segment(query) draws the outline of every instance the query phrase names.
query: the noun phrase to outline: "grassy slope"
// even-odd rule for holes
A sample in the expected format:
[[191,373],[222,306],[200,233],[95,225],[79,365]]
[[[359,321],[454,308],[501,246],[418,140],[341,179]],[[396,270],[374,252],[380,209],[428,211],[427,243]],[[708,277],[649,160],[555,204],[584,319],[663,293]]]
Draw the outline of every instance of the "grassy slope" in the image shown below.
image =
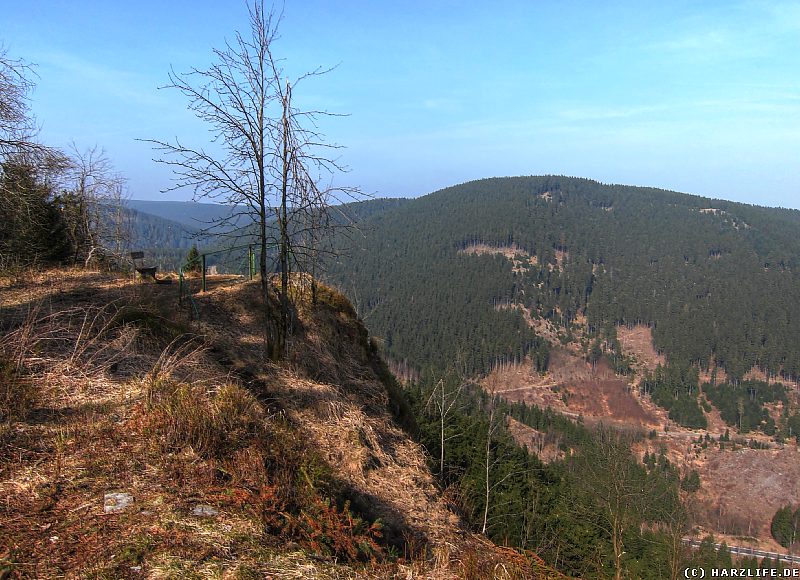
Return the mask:
[[[288,362],[277,365],[263,358],[263,316],[255,283],[216,288],[198,299],[202,320],[193,322],[177,305],[177,287],[136,283],[92,273],[53,271],[17,284],[0,286],[0,415],[0,576],[177,577],[392,577],[412,573],[417,577],[485,577],[502,568],[517,578],[543,571],[537,559],[501,549],[469,533],[439,495],[420,449],[393,418],[404,414],[386,372],[348,302],[336,293],[324,290],[319,304],[298,303],[298,329]],[[105,513],[104,498],[108,492],[130,492],[135,502],[120,513]],[[20,405],[19,393],[35,394]],[[196,514],[210,505],[215,515]]]

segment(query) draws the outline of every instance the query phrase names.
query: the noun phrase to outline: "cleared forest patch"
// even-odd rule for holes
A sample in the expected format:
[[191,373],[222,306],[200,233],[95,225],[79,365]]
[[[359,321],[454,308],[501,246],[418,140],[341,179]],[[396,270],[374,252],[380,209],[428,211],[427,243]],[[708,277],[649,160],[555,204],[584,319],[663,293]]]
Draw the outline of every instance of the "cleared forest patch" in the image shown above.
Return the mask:
[[700,473],[702,488],[698,495],[700,524],[724,534],[757,537],[762,545],[770,549],[784,551],[771,539],[770,528],[771,519],[777,510],[786,505],[796,505],[800,492],[800,449],[795,445],[787,445],[783,448],[767,450],[740,448],[734,451],[712,448],[705,456],[693,463]]
[[[539,258],[514,243],[507,245],[495,245],[480,242],[476,243],[471,243],[459,251],[460,254],[473,255],[498,255],[503,256],[513,262],[513,272],[517,273],[525,271],[531,266],[535,266],[539,264]],[[569,257],[568,251],[557,248],[553,250],[553,256],[555,260],[555,265],[551,263],[546,264],[548,269],[552,271],[556,267],[563,268],[564,264]]]
[[633,356],[640,364],[643,368],[651,371],[655,369],[659,364],[664,365],[666,361],[665,357],[657,352],[653,345],[652,328],[646,325],[637,324],[630,326],[617,326],[617,336],[622,346],[625,356]]
[[561,439],[559,435],[554,433],[546,433],[532,428],[522,423],[511,417],[507,417],[507,423],[509,431],[514,438],[518,445],[526,448],[532,453],[536,454],[539,460],[546,464],[555,461],[564,459],[565,453],[561,448]]
[[459,253],[470,255],[501,255],[509,259],[514,259],[518,257],[523,257],[529,260],[531,264],[538,264],[536,256],[532,256],[524,249],[514,244],[504,246],[498,245],[493,245],[482,243],[474,243],[459,251]]
[[571,417],[583,416],[587,420],[595,419],[627,426],[652,427],[661,424],[659,417],[643,408],[627,381],[615,375],[609,366],[602,361],[594,367],[581,358],[564,349],[554,349],[551,354],[548,371],[543,374],[533,371],[531,364],[506,365],[492,371],[484,382],[484,386],[493,385],[498,395],[510,401],[537,405],[542,408],[551,408]]

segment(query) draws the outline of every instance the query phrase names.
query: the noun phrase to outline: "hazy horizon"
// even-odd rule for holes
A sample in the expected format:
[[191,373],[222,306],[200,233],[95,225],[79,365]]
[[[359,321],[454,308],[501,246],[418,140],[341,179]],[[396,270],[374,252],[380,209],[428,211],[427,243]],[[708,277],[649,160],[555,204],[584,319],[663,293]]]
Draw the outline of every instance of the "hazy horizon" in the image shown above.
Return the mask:
[[[318,1],[286,3],[276,50],[291,77],[321,66],[335,66],[329,74],[307,81],[294,92],[301,105],[349,115],[322,121],[321,128],[331,142],[342,144],[341,159],[352,171],[337,180],[379,197],[416,197],[462,182],[502,175],[570,174],[603,182],[652,187],[771,207],[800,208],[800,4],[778,1],[640,3],[627,0],[606,4],[575,2],[552,4],[508,1],[488,5],[453,1],[394,5],[353,2],[337,5]],[[31,107],[41,128],[42,141],[54,146],[102,147],[129,183],[130,196],[139,199],[165,199],[158,191],[171,185],[168,168],[153,163],[154,152],[138,139],[173,139],[199,144],[209,143],[208,129],[186,110],[186,102],[177,91],[161,90],[171,66],[179,73],[212,64],[212,48],[219,48],[238,31],[248,34],[246,3],[195,2],[112,4],[84,0],[70,3],[46,1],[8,5],[1,41],[8,56],[36,64]],[[168,198],[189,200],[189,191]]]

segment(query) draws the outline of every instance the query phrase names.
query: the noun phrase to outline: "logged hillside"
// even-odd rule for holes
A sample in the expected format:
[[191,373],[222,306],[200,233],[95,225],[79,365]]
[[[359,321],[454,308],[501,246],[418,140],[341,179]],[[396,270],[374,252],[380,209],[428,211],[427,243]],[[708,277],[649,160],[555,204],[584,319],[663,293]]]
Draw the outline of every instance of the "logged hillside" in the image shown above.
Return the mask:
[[[768,497],[748,482],[765,462],[792,464],[800,437],[800,401],[797,388],[800,354],[800,211],[757,207],[648,188],[606,185],[583,179],[556,177],[521,177],[474,181],[395,205],[379,204],[358,223],[363,236],[329,270],[330,279],[351,297],[365,323],[378,337],[397,374],[418,381],[425,402],[450,375],[478,378],[485,395],[506,400],[509,434],[546,464],[535,469],[545,475],[587,453],[586,443],[562,426],[541,421],[534,406],[589,428],[609,426],[634,434],[632,453],[651,470],[656,464],[673,482],[680,477],[681,499],[687,518],[682,533],[714,532],[733,542],[745,540],[776,549],[768,527],[777,505],[792,501],[796,470],[784,469],[772,480]],[[557,493],[578,505],[580,476]],[[746,473],[741,485],[730,485],[724,474]],[[637,554],[637,561],[665,561],[663,555]],[[536,497],[537,482],[528,482],[522,496]],[[466,464],[455,449],[450,456],[455,470]],[[426,443],[429,449],[440,449],[435,428]],[[565,560],[568,571],[581,575],[586,571]],[[481,397],[464,405],[488,408]],[[607,537],[589,543],[600,547]],[[633,569],[633,562],[615,567]]]
[[360,221],[363,236],[330,271],[330,278],[352,297],[369,328],[383,339],[387,355],[422,370],[427,365],[441,366],[459,355],[474,372],[486,372],[499,361],[520,361],[529,353],[538,367],[545,367],[549,350],[543,334],[532,332],[524,316],[553,322],[565,341],[572,339],[574,330],[586,329],[598,356],[605,352],[625,371],[614,325],[651,325],[655,347],[672,364],[694,364],[703,369],[718,367],[736,382],[755,366],[770,376],[798,377],[800,367],[800,211],[763,208],[654,189],[603,184],[583,179],[559,177],[521,177],[480,180],[456,186],[376,212]]
[[497,547],[471,533],[438,493],[422,450],[400,425],[414,425],[397,387],[346,299],[323,288],[318,304],[297,300],[297,325],[288,360],[276,363],[265,359],[263,328],[265,312],[256,283],[222,287],[195,298],[200,320],[190,320],[190,311],[177,307],[177,288],[92,273],[52,271],[0,287],[0,415],[0,573],[5,577],[58,577],[75,574],[96,577],[314,577],[318,578],[393,577],[557,577],[533,557]]

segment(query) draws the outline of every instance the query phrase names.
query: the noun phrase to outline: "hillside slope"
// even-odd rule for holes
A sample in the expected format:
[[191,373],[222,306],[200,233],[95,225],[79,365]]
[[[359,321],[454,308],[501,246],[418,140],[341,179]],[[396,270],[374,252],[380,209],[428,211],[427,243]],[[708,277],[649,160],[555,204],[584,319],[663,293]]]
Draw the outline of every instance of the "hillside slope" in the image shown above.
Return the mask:
[[541,333],[530,332],[524,315],[552,322],[564,332],[581,327],[598,333],[600,349],[615,349],[614,325],[646,324],[654,328],[655,347],[672,363],[694,363],[705,369],[719,365],[731,378],[741,378],[754,366],[773,376],[796,377],[800,371],[800,211],[764,208],[655,189],[602,184],[584,179],[546,176],[486,179],[455,186],[409,201],[360,224],[365,237],[357,238],[348,258],[331,265],[330,278],[352,297],[373,333],[384,339],[388,356],[421,369],[427,364],[443,365],[460,351],[474,372],[486,372],[499,361],[518,361],[529,353],[543,367],[548,352]]
[[[693,523],[715,533],[750,537],[774,549],[768,526],[777,506],[793,502],[797,469],[784,468],[771,477],[769,497],[753,482],[765,464],[792,465],[798,450],[800,417],[800,211],[758,207],[649,188],[601,184],[585,179],[545,176],[486,179],[454,186],[396,206],[360,222],[364,237],[356,240],[348,256],[331,265],[329,278],[348,294],[398,370],[431,383],[449,371],[477,377],[486,392],[553,411],[588,425],[608,425],[651,435],[633,451],[638,455],[663,453],[683,476],[697,470],[702,488],[691,499]],[[547,461],[556,453],[543,451],[547,438],[558,439],[558,433],[528,431],[514,422],[513,434]],[[730,473],[747,473],[740,485],[729,485]],[[728,430],[734,442],[719,441]]]
[[190,321],[188,311],[178,307],[175,286],[143,284],[91,273],[53,271],[18,285],[0,288],[1,352],[0,429],[0,571],[13,577],[78,575],[96,577],[293,577],[341,578],[364,577],[555,577],[534,557],[499,548],[470,533],[438,493],[422,450],[397,423],[408,422],[391,378],[345,298],[326,289],[317,305],[298,301],[298,326],[289,361],[278,365],[263,358],[263,315],[256,283],[219,288],[196,298],[200,320]]

